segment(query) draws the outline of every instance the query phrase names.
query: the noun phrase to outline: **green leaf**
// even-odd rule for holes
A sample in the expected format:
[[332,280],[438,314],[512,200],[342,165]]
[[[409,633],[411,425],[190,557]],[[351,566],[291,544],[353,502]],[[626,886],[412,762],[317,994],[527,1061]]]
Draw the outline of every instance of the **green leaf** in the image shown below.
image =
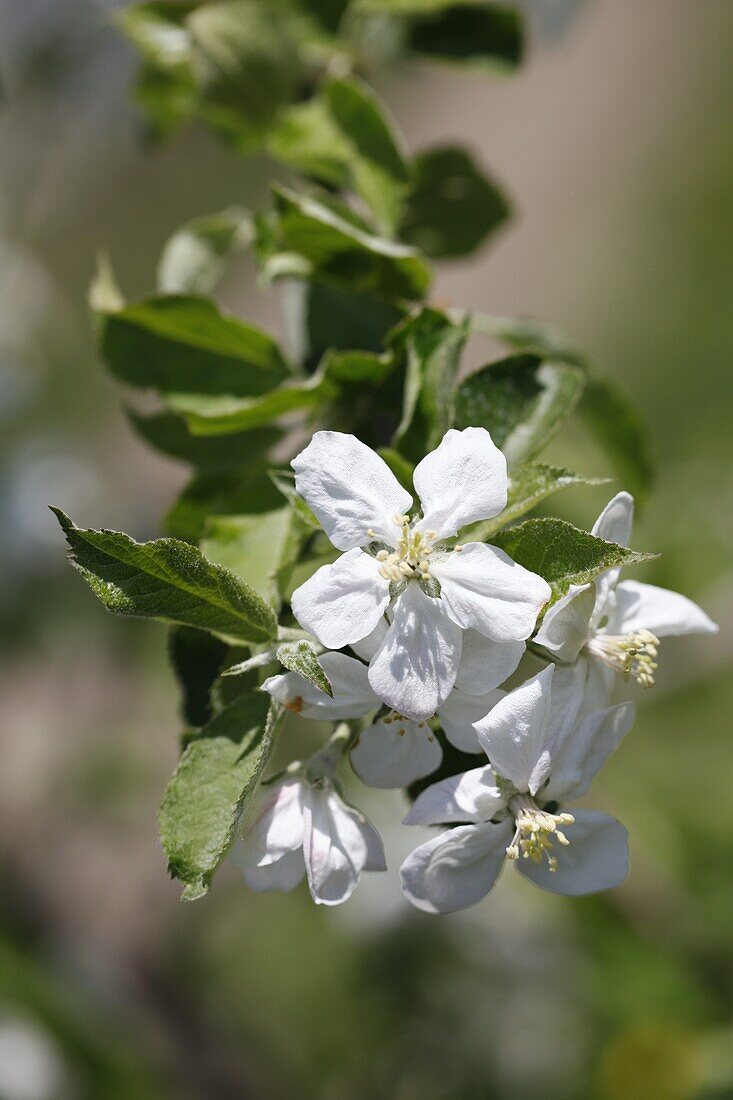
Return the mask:
[[494,443],[503,450],[510,466],[531,459],[548,443],[574,409],[581,395],[585,382],[585,373],[581,368],[564,363],[545,361],[538,355],[527,354],[514,356],[488,365],[466,378],[458,387],[455,398],[455,427],[481,426],[490,431]]
[[201,536],[208,517],[212,515],[261,512],[273,510],[281,505],[280,497],[268,477],[266,464],[257,459],[244,468],[228,470],[220,469],[198,474],[187,483],[179,498],[166,515],[164,526],[167,533],[176,538],[196,543]]
[[190,74],[191,56],[191,44],[185,21],[198,5],[198,0],[151,0],[151,2],[129,4],[112,13],[112,18],[138,50],[146,61],[157,68],[169,73]]
[[406,373],[403,402],[402,418],[394,437],[394,446],[403,454],[413,461],[419,460],[425,452],[436,447],[453,420],[453,396],[456,376],[462,351],[470,330],[468,319],[455,323],[444,314],[431,308],[424,308],[397,328],[392,337],[392,346],[406,357]]
[[404,312],[383,298],[370,294],[357,295],[343,289],[317,282],[292,279],[282,285],[283,310],[288,331],[290,344],[294,349],[296,361],[313,370],[328,350],[357,348],[376,353],[381,352],[387,333],[404,317]]
[[287,5],[268,0],[226,0],[226,2],[204,4],[191,14],[187,21],[191,42],[192,67],[201,98],[201,108],[207,119],[245,150],[257,144],[264,136],[279,107],[295,97],[301,73],[301,67],[294,37],[294,31]]
[[416,299],[425,296],[431,281],[431,272],[424,258],[415,248],[379,237],[359,227],[322,201],[278,187],[275,191],[275,218],[269,226],[266,239],[260,223],[259,254],[265,276],[271,279],[292,276],[303,278],[315,277],[358,294],[370,293],[392,298]]
[[362,82],[354,78],[347,80],[332,80],[324,87],[324,95],[330,108],[330,112],[346,142],[348,164],[354,188],[372,210],[381,229],[390,234],[394,233],[407,192],[409,179],[407,166],[393,131],[393,124],[387,121],[384,109],[368,87]]
[[324,406],[345,392],[352,391],[360,397],[365,387],[378,387],[394,368],[393,356],[355,351],[327,353],[319,370],[307,379],[281,386],[258,398],[247,399],[189,394],[169,395],[169,404],[184,415],[191,431],[196,435],[211,435],[245,431],[260,425],[270,423],[288,412]]
[[353,188],[371,209],[382,231],[393,235],[407,193],[409,178],[407,166],[383,107],[365,83],[353,78],[329,81],[319,94],[304,104],[297,104],[282,113],[268,140],[268,150],[279,160],[337,189]]
[[287,669],[300,675],[306,679],[318,689],[333,699],[333,690],[330,682],[325,672],[319,662],[316,653],[307,641],[303,640],[298,642],[286,643],[278,647],[276,655],[281,664]]
[[189,296],[163,296],[150,298],[102,316],[101,352],[111,371],[125,384],[174,393],[230,394],[244,396],[262,394],[283,380],[290,373],[276,342],[267,333],[234,318],[224,316],[211,300]]
[[289,470],[270,471],[269,475],[273,484],[288,502],[305,526],[314,531],[322,531],[321,525],[310,508],[295,489],[293,472]]
[[348,157],[348,143],[332,115],[328,102],[323,95],[316,95],[305,102],[295,104],[281,111],[268,136],[267,149],[271,156],[282,163],[335,188],[344,189],[350,184]]
[[187,726],[193,728],[203,726],[210,720],[212,713],[210,694],[212,686],[223,668],[229,651],[227,645],[215,637],[201,630],[184,626],[171,627],[168,637],[169,656],[182,694],[182,713]]
[[478,65],[482,67],[505,69],[514,68],[521,60],[523,49],[522,21],[518,13],[501,4],[487,3],[481,0],[381,0],[357,0],[355,9],[363,13],[383,13],[401,17],[404,21],[405,48],[410,51],[439,61]]
[[250,515],[227,515],[211,517],[207,522],[201,543],[202,552],[208,560],[224,567],[234,573],[270,603],[275,603],[279,595],[275,577],[284,560],[291,531],[292,513],[288,506],[274,511]]
[[166,622],[198,627],[232,643],[266,641],[276,635],[277,623],[273,611],[249,586],[222,567],[208,562],[197,548],[171,537],[140,544],[121,532],[78,529],[59,509],[53,508],[70,546],[72,562],[107,609],[117,614],[146,617]]
[[194,219],[184,224],[176,230],[164,247],[158,267],[157,284],[161,294],[205,294],[213,290],[223,274],[228,257],[236,249],[246,246],[252,239],[252,221],[249,212],[239,207],[231,207],[220,212]]
[[276,726],[276,707],[268,708],[269,699],[261,693],[253,692],[237,698],[214,718],[189,742],[165,791],[159,814],[159,826],[171,876],[184,884],[182,900],[195,900],[207,893],[216,870],[241,830],[246,812],[270,754]]
[[504,550],[514,561],[544,578],[553,590],[553,600],[563,595],[571,584],[585,584],[610,567],[642,563],[652,559],[658,555],[639,552],[607,542],[562,520],[553,518],[535,518],[500,532],[492,540],[493,544]]
[[516,467],[510,472],[507,505],[504,511],[497,517],[478,522],[464,529],[461,534],[460,542],[485,542],[498,531],[528,512],[543,500],[567,487],[578,486],[592,486],[607,483],[611,479],[590,477],[576,474],[567,469],[539,463],[527,463]]
[[192,72],[168,72],[144,61],[138,72],[134,90],[134,100],[145,116],[144,138],[148,143],[153,144],[164,140],[183,125],[195,112],[197,101],[196,87]]
[[242,432],[271,423],[286,413],[322,406],[339,391],[321,371],[307,379],[277,387],[261,397],[241,398],[234,396],[219,396],[194,393],[168,395],[170,406],[185,417],[190,430],[195,435],[212,435]]
[[332,564],[340,555],[340,551],[330,545],[324,537],[320,545],[306,557],[294,564],[281,584],[283,599],[290,600],[294,591],[303,584],[320,568],[324,565]]
[[184,419],[172,412],[161,412],[144,416],[127,409],[128,419],[138,435],[154,448],[171,457],[187,462],[203,471],[235,469],[252,464],[255,458],[271,449],[282,437],[282,432],[276,428],[261,429],[225,437],[207,437],[192,435]]
[[643,418],[623,390],[610,380],[590,377],[578,410],[581,417],[597,441],[609,457],[620,479],[639,501],[643,501],[648,493],[654,478],[654,471]]
[[488,235],[506,220],[510,212],[507,201],[495,185],[482,175],[467,152],[459,147],[448,146],[427,150],[416,157],[413,163],[414,180],[398,235],[433,258],[451,258],[471,253],[481,245]]

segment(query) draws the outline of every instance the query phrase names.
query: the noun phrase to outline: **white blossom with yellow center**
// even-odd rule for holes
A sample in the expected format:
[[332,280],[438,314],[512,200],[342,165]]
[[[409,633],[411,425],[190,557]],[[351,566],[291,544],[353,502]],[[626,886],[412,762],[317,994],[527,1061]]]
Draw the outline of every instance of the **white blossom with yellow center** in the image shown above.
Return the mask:
[[490,764],[433,784],[419,795],[405,819],[406,824],[419,825],[463,823],[423,843],[408,856],[401,868],[402,889],[414,906],[432,913],[450,912],[473,905],[491,891],[507,859],[539,887],[561,894],[579,895],[611,888],[624,879],[628,865],[628,842],[625,828],[611,816],[586,809],[567,812],[560,805],[583,797],[596,774],[634,723],[634,703],[622,703],[579,720],[573,684],[574,670],[548,667],[500,700],[474,727]]
[[[589,584],[571,587],[566,595],[547,611],[534,641],[560,661],[566,663],[581,662],[585,670],[586,707],[592,709],[604,705],[618,677],[635,681],[643,687],[652,687],[657,669],[660,638],[676,635],[714,633],[719,628],[696,604],[680,594],[633,580],[620,581],[620,567],[606,571]],[[633,497],[622,491],[611,500],[596,521],[592,533],[598,537],[621,546],[627,546],[630,540],[633,515]]]
[[498,515],[506,506],[507,486],[506,460],[484,428],[449,430],[437,448],[416,465],[413,482],[422,507],[421,515],[411,520],[412,499],[380,456],[353,436],[331,431],[316,432],[310,444],[293,460],[296,488],[315,514],[334,546],[345,552],[334,564],[323,566],[292,595],[292,609],[299,622],[330,650],[353,645],[372,634],[389,611],[384,638],[370,660],[369,681],[376,694],[395,712],[418,721],[432,716],[452,691],[458,671],[465,631],[472,629],[486,640],[487,646],[515,644],[528,638],[551,591],[545,580],[516,564],[500,549],[480,543],[453,546],[446,542],[468,524]]

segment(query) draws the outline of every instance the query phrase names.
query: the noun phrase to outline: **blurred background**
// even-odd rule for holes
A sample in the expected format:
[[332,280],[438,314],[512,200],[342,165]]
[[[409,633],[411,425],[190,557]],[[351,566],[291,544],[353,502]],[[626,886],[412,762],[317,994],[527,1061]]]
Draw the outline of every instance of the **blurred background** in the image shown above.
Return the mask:
[[[129,297],[151,291],[160,246],[182,220],[232,204],[262,205],[272,168],[263,161],[237,159],[202,131],[189,131],[166,147],[148,148],[129,93],[135,60],[101,0],[0,0],[0,616],[0,1099],[5,1100],[316,1097],[325,1100],[502,1100],[733,1099],[733,677],[733,431],[729,357],[733,341],[733,6],[729,0],[524,0],[533,21],[530,58],[516,76],[495,79],[448,72],[390,71],[376,81],[413,147],[445,139],[466,141],[515,200],[515,221],[476,258],[440,268],[437,298],[496,314],[532,313],[564,330],[631,393],[648,419],[659,478],[634,533],[637,548],[663,551],[643,578],[691,594],[721,623],[720,636],[665,641],[659,685],[643,698],[639,724],[593,789],[593,805],[615,812],[630,829],[633,861],[629,881],[610,895],[576,901],[545,895],[508,873],[488,901],[463,914],[437,919],[415,912],[400,897],[394,871],[415,838],[400,833],[401,795],[382,793],[365,807],[385,833],[392,874],[370,877],[343,910],[316,909],[307,894],[251,896],[233,869],[224,866],[208,899],[182,907],[157,840],[156,807],[177,752],[177,699],[161,626],[109,618],[65,561],[63,541],[45,506],[57,503],[82,526],[108,526],[152,538],[186,471],[148,450],[131,434],[117,392],[96,361],[84,295],[100,248],[106,250]],[[245,260],[221,290],[224,303],[268,327],[278,327],[277,294],[259,292]],[[608,468],[579,427],[556,439],[550,456],[586,474],[605,474]],[[588,527],[611,491],[586,489],[558,499],[561,515]]]

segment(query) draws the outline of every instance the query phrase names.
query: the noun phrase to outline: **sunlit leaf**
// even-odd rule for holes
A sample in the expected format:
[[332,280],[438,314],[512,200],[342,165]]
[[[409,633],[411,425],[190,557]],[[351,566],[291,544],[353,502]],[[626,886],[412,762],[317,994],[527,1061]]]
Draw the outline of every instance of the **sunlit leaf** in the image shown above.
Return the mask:
[[535,518],[506,529],[495,535],[492,541],[519,564],[543,577],[553,589],[553,598],[557,598],[567,591],[570,584],[585,584],[610,567],[642,563],[652,559],[657,555],[639,552],[607,542],[562,520],[554,518]]
[[404,355],[406,364],[402,417],[394,437],[394,445],[403,455],[417,462],[424,452],[435,448],[453,420],[453,402],[456,375],[462,350],[469,333],[469,325],[466,320],[456,323],[438,310],[425,308],[399,326],[392,336],[392,345]]
[[609,479],[583,476],[566,469],[539,463],[526,463],[513,468],[510,474],[506,509],[498,516],[492,519],[484,520],[463,529],[461,536],[461,542],[486,541],[508,524],[515,521],[545,499],[566,488],[576,486],[592,486],[606,483]]
[[194,219],[180,226],[167,242],[163,250],[158,267],[157,280],[158,289],[164,294],[206,294],[214,288],[222,276],[228,258],[232,251],[247,244],[252,234],[251,216],[241,207],[232,207],[219,212]]
[[116,614],[144,617],[201,628],[231,643],[265,641],[276,635],[277,625],[273,611],[252,588],[224,568],[208,561],[196,547],[170,537],[140,544],[121,532],[79,529],[59,509],[53,509],[67,538],[72,562],[107,609]]
[[276,654],[277,658],[285,668],[302,676],[332,699],[333,695],[332,686],[311,645],[306,640],[282,644],[278,649]]
[[539,355],[528,354],[514,356],[488,365],[463,380],[457,390],[455,400],[455,427],[481,426],[490,431],[493,440],[504,452],[510,465],[531,459],[548,443],[574,409],[583,391],[586,376],[581,368],[566,363],[545,361]]
[[290,508],[284,507],[274,511],[262,513],[214,516],[208,519],[201,542],[201,550],[208,560],[223,566],[245,582],[270,603],[276,603],[278,594],[275,577],[284,560],[290,534],[293,513]]
[[303,278],[316,276],[320,279],[359,294],[372,293],[388,297],[419,298],[425,294],[431,282],[431,273],[424,256],[410,246],[388,240],[366,231],[322,201],[278,187],[275,192],[275,216],[268,225],[266,239],[260,222],[260,257],[265,275],[270,279],[291,276]]
[[182,900],[195,900],[208,892],[214,874],[241,829],[247,809],[269,757],[276,726],[276,708],[268,708],[269,700],[263,693],[249,692],[233,701],[190,740],[166,789],[159,813],[159,826],[171,876],[184,885]]

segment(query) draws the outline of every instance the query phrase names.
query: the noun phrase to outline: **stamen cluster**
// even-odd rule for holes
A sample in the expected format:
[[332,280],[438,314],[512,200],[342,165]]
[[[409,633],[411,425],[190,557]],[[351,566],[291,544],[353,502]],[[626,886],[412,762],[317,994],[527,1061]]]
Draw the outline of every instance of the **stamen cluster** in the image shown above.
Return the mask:
[[380,550],[377,555],[377,560],[381,563],[379,573],[386,580],[392,582],[410,579],[427,580],[430,576],[430,557],[434,551],[434,543],[438,534],[434,531],[422,532],[411,527],[409,515],[396,515],[392,519],[401,532],[394,551]]
[[650,630],[642,629],[623,635],[597,635],[588,642],[587,649],[615,671],[625,676],[632,676],[642,687],[651,687],[654,683],[654,675],[658,667],[657,659],[659,640]]
[[514,812],[516,830],[511,843],[506,850],[507,859],[516,860],[521,856],[539,865],[546,857],[550,872],[555,872],[557,868],[557,859],[552,853],[554,840],[565,847],[571,842],[557,826],[574,824],[576,818],[569,813],[552,814],[540,808],[532,798],[524,795],[517,795],[510,801],[510,809]]

